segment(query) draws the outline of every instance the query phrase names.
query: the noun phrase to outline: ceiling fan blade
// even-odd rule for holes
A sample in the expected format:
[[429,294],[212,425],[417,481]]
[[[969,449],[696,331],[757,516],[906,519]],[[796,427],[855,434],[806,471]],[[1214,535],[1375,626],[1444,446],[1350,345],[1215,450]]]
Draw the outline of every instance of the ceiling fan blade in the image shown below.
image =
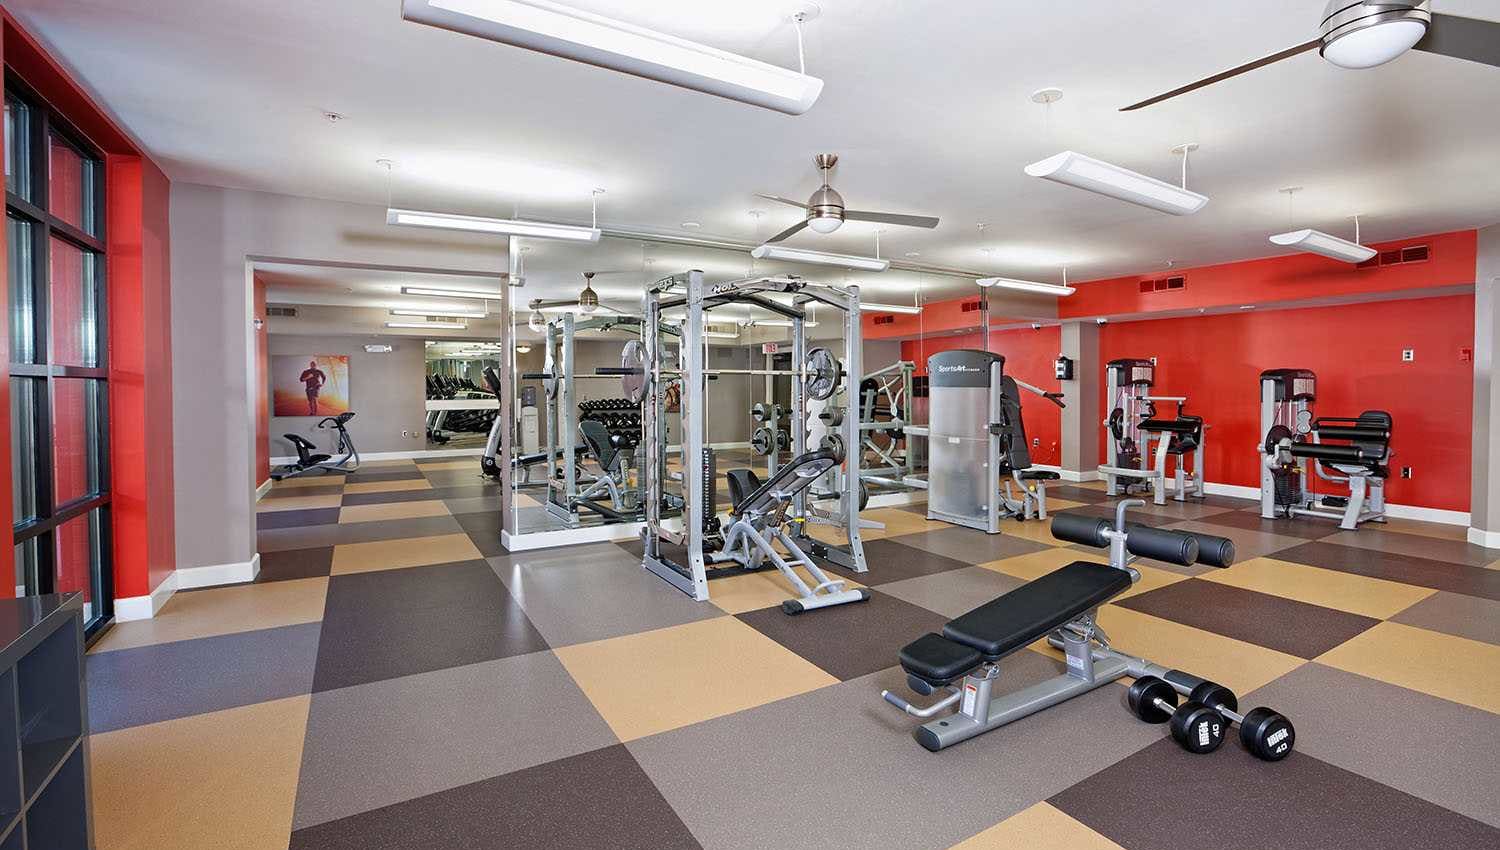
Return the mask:
[[1200,80],[1143,101],[1124,107],[1120,111],[1133,111],[1221,81],[1313,49],[1321,44],[1321,38],[1317,38]]
[[610,275],[638,275],[642,273],[642,269],[621,269],[617,270],[606,270],[585,272],[585,274],[591,274],[595,277]]
[[884,213],[845,209],[844,218],[848,220],[883,223],[932,229],[939,225],[939,219],[934,217]]
[[808,221],[805,219],[766,240],[767,243],[774,243],[782,241],[800,231],[808,226]]
[[1500,22],[1433,13],[1427,34],[1413,47],[1418,50],[1500,67]]
[[778,202],[803,209],[809,209],[805,203],[774,195],[759,193],[754,193],[757,197]]

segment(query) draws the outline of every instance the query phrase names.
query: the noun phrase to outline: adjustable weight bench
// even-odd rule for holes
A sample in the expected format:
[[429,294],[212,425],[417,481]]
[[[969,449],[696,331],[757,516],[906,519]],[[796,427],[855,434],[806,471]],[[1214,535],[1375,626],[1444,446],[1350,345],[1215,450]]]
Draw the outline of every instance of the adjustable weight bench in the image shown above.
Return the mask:
[[[787,512],[798,493],[804,491],[838,463],[838,456],[832,451],[824,449],[805,453],[790,460],[763,484],[749,468],[727,471],[732,506],[729,527],[722,550],[709,558],[717,563],[732,561],[749,570],[762,567],[769,560],[796,589],[798,597],[781,602],[782,611],[790,615],[800,614],[805,610],[868,600],[871,593],[865,589],[845,589],[845,580],[828,577],[786,532]],[[815,583],[811,587],[795,570],[796,565],[804,567]],[[790,557],[785,559],[772,544],[772,540],[780,542]]]
[[[928,633],[909,644],[898,653],[910,689],[923,696],[946,690],[944,698],[922,709],[889,691],[882,692],[883,699],[913,716],[926,720],[953,706],[956,711],[915,728],[914,736],[925,749],[936,751],[1007,724],[1126,676],[1158,676],[1191,689],[1198,679],[1116,651],[1096,622],[1097,608],[1130,587],[1140,576],[1129,564],[1138,555],[1181,565],[1229,566],[1234,560],[1233,541],[1215,536],[1153,528],[1123,521],[1126,507],[1145,504],[1139,499],[1119,501],[1115,520],[1066,514],[1053,517],[1052,534],[1057,538],[1111,550],[1108,564],[1076,561],[1001,596],[947,623],[941,635]],[[1066,654],[1066,673],[1008,694],[996,695],[991,691],[1000,674],[1000,659],[1043,638]]]

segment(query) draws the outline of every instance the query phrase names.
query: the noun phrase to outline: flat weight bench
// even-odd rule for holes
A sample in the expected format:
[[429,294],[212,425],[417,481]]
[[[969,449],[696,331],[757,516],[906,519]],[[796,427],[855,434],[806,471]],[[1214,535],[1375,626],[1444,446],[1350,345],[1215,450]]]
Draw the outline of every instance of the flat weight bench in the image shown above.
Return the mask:
[[[837,454],[829,450],[815,450],[792,458],[763,484],[749,468],[727,471],[731,500],[730,524],[722,550],[709,557],[716,562],[734,561],[747,569],[756,569],[769,560],[796,589],[798,597],[781,602],[783,613],[794,615],[810,609],[869,600],[870,592],[865,589],[845,589],[845,580],[828,577],[785,531],[786,514],[796,495],[809,487],[839,462]],[[811,586],[794,570],[802,565],[814,582]],[[772,544],[772,540],[779,542],[791,558],[785,558]]]
[[[934,752],[1007,724],[1127,676],[1162,678],[1185,695],[1203,680],[1115,651],[1095,621],[1097,608],[1130,587],[1140,576],[1129,564],[1134,554],[1182,565],[1203,564],[1227,568],[1234,560],[1234,546],[1229,539],[1190,532],[1157,529],[1123,521],[1126,507],[1145,504],[1137,499],[1119,501],[1115,520],[1066,514],[1053,517],[1052,534],[1059,539],[1110,549],[1110,563],[1073,562],[997,598],[947,623],[942,634],[926,634],[901,649],[899,659],[912,690],[924,696],[946,689],[947,695],[929,707],[919,708],[889,691],[882,692],[883,699],[913,716],[926,719],[957,705],[955,712],[915,728],[914,736],[924,748]],[[1000,660],[1044,637],[1066,654],[1066,673],[998,697],[991,691],[1000,674]]]

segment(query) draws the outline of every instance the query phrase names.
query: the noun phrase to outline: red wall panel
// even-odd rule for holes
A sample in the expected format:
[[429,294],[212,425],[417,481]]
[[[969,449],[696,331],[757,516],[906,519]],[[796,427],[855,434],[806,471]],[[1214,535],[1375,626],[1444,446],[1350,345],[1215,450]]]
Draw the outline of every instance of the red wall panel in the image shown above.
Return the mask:
[[[1461,351],[1473,347],[1474,299],[1470,295],[1340,306],[1108,324],[1101,332],[1101,360],[1158,357],[1156,394],[1189,396],[1187,412],[1203,416],[1212,427],[1207,436],[1207,478],[1210,482],[1259,487],[1259,372],[1272,368],[1308,368],[1318,376],[1317,416],[1354,416],[1366,409],[1383,409],[1393,414],[1393,476],[1386,484],[1388,502],[1458,511],[1469,510],[1472,364],[1461,359]],[[1114,401],[1106,398],[1101,364],[1101,409],[1107,413]],[[1415,468],[1411,480],[1395,478],[1401,465]],[[1400,362],[1403,348],[1415,349],[1415,362]],[[1098,434],[1103,457],[1103,428]]]
[[[1060,351],[1060,327],[1052,326],[1034,330],[1030,328],[990,333],[990,350],[1006,357],[1006,374],[1048,391],[1057,391],[1061,386],[1054,376],[1054,362]],[[1023,417],[1028,437],[1041,444],[1030,449],[1033,463],[1054,465],[1060,463],[1061,411],[1057,406],[1023,390],[1022,397]],[[927,358],[941,351],[963,348],[984,348],[978,331],[968,334],[902,341],[902,358],[915,361],[917,375],[926,375]]]

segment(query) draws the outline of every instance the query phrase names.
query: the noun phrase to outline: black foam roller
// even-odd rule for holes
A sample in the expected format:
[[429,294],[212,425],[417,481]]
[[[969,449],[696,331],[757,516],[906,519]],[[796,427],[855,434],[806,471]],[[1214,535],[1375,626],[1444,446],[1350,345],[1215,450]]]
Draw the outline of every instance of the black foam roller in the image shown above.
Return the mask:
[[1390,430],[1384,427],[1370,426],[1339,426],[1326,425],[1315,428],[1320,437],[1336,439],[1345,439],[1359,441],[1375,441],[1384,442],[1390,438]]
[[1106,518],[1061,513],[1054,515],[1051,528],[1052,535],[1058,539],[1105,549],[1109,544],[1103,532],[1112,526],[1112,522]]
[[[1233,541],[1223,537],[1184,530],[1169,530],[1173,533],[1184,535],[1194,538],[1198,545],[1197,563],[1217,567],[1230,567],[1234,562],[1236,554]],[[1136,523],[1127,523],[1127,533],[1134,535],[1141,527],[1153,532],[1158,530]]]
[[1361,449],[1355,446],[1334,445],[1307,443],[1293,443],[1289,450],[1290,454],[1295,457],[1301,457],[1332,461],[1359,462],[1369,460]]
[[1198,557],[1198,541],[1193,537],[1177,531],[1157,529],[1146,526],[1127,527],[1126,547],[1132,554],[1185,566],[1194,564]]

